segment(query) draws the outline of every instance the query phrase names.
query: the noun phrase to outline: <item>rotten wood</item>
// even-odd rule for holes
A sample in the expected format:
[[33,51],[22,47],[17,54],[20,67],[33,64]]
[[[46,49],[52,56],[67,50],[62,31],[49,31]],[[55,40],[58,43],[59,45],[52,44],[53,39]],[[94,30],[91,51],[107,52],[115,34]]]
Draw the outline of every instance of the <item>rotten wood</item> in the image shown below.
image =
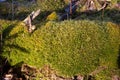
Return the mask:
[[23,21],[27,27],[29,32],[30,32],[30,33],[34,31],[36,27],[34,26],[36,25],[32,25],[32,21],[40,14],[40,9],[36,11],[34,11],[23,20]]

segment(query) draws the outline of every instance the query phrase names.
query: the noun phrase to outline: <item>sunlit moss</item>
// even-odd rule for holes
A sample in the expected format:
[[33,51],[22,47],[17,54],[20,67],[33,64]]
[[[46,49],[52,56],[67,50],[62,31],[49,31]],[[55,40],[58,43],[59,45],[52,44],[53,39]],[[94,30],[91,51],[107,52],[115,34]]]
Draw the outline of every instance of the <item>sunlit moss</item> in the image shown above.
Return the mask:
[[56,12],[52,12],[49,16],[48,14],[47,20],[58,20],[58,16]]
[[[99,24],[93,21],[84,20],[80,21],[75,21],[71,20],[69,21],[57,22],[51,21],[47,22],[44,27],[43,25],[42,27],[37,29],[34,33],[30,35],[26,30],[26,28],[20,24],[20,22],[14,26],[9,35],[11,38],[8,41],[6,38],[5,44],[8,46],[4,46],[3,55],[3,56],[7,57],[11,64],[14,65],[22,61],[30,65],[35,66],[40,68],[44,65],[48,64],[56,70],[57,70],[59,74],[66,76],[72,76],[76,74],[80,74],[84,75],[93,71],[98,67],[101,66],[105,66],[111,69],[116,68],[117,68],[117,64],[116,63],[118,55],[119,46],[118,44],[120,40],[119,39],[119,29],[117,25],[113,23],[109,22],[106,22]],[[12,37],[15,33],[17,36]],[[95,77],[103,77],[99,75]]]

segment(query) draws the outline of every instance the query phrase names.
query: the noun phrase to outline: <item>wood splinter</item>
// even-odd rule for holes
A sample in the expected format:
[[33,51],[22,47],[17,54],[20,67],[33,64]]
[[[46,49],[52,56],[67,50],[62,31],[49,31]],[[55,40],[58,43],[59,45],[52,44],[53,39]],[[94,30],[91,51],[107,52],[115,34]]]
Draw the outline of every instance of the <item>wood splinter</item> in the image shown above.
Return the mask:
[[33,32],[36,28],[36,26],[34,25],[32,25],[32,21],[40,14],[40,9],[39,9],[35,12],[36,11],[31,12],[31,14],[26,17],[23,21],[27,27],[29,33]]

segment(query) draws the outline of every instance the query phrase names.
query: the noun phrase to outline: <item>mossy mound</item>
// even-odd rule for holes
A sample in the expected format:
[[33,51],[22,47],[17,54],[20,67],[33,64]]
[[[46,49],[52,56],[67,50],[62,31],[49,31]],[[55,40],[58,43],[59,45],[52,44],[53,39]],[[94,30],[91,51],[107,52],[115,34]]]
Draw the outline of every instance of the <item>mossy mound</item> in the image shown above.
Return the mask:
[[[77,74],[81,74],[83,75],[88,74],[95,70],[95,69],[100,66],[104,66],[108,68],[104,71],[102,71],[102,77],[108,76],[110,77],[113,74],[110,74],[111,70],[118,69],[119,62],[116,61],[118,61],[119,51],[120,38],[119,31],[119,26],[113,23],[109,22],[101,22],[84,20],[82,21],[75,21],[71,20],[69,21],[57,22],[49,21],[44,27],[44,25],[40,27],[39,24],[37,27],[39,27],[34,33],[30,35],[27,31],[25,27],[19,22],[15,25],[15,23],[9,26],[4,29],[5,33],[8,33],[8,35],[5,35],[5,39],[4,43],[3,52],[2,56],[4,56],[8,58],[9,62],[13,65],[17,64],[18,63],[23,62],[36,67],[41,67],[45,65],[49,65],[53,68],[60,74],[66,76],[72,76]],[[101,73],[99,73],[96,77],[100,77]],[[8,28],[12,26],[14,27],[12,28]],[[6,31],[10,31],[9,33]],[[104,80],[108,79],[105,77],[106,78]],[[6,26],[5,24],[4,27]]]

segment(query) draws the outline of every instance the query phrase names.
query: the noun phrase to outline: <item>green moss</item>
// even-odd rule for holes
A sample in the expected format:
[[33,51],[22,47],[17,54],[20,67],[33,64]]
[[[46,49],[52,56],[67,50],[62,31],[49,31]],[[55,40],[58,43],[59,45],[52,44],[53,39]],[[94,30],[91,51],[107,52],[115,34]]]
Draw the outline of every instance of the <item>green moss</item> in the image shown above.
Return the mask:
[[58,16],[56,12],[52,12],[51,14],[47,16],[47,20],[53,21],[51,20],[55,21],[53,20],[58,20]]
[[51,67],[55,69],[58,73],[59,74],[67,76],[72,76],[77,74],[81,74],[83,75],[88,74],[93,71],[98,67],[101,66],[105,66],[111,69],[117,68],[117,64],[119,45],[120,41],[119,28],[117,25],[110,22],[105,22],[99,23],[99,24],[93,21],[84,20],[82,21],[72,21],[54,22],[52,21],[48,22],[49,24],[42,26],[36,30],[33,34],[29,35],[26,30],[26,28],[19,23],[16,25],[14,27],[11,31],[9,35],[12,36],[16,34],[19,34],[15,37],[8,40],[6,38],[4,49],[3,56],[7,57],[11,64],[14,65],[18,63],[23,61],[28,64],[34,66],[39,67],[39,68],[46,64],[51,65]]

